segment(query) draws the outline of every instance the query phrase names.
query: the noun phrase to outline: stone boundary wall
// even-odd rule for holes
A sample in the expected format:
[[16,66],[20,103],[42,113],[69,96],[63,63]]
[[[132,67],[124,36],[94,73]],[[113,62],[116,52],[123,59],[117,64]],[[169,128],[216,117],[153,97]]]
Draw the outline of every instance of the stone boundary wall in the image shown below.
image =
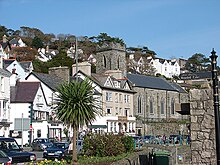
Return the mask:
[[194,90],[190,90],[190,102],[191,124],[191,141],[192,139],[191,146],[192,161],[191,164],[194,165],[216,165],[216,154],[215,133],[215,123],[214,112],[213,101],[212,90],[210,89],[192,89]]

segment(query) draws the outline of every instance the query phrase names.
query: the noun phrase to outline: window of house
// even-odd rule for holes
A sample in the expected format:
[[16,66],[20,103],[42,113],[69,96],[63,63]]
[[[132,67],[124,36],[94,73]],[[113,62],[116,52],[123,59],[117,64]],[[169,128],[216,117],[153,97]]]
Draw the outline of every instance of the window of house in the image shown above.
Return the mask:
[[0,80],[1,81],[0,84],[1,85],[0,89],[3,93],[4,91],[4,77],[1,77]]
[[6,109],[7,101],[3,101],[3,118],[6,118],[6,114],[7,108]]
[[129,95],[124,95],[124,101],[125,103],[129,103]]
[[165,67],[165,71],[167,71],[167,67]]
[[106,92],[106,101],[112,101],[112,93],[110,92]]
[[164,115],[164,98],[162,98],[161,101],[161,108],[160,106],[161,111],[161,115]]
[[116,122],[114,122],[114,132],[117,132],[116,127]]
[[111,114],[111,108],[107,108],[106,111],[107,114]]
[[122,102],[122,94],[119,94],[119,102]]
[[138,96],[138,113],[142,113],[142,109],[141,105],[142,103],[141,96]]
[[38,138],[41,137],[41,130],[39,130],[41,129],[37,130],[37,136]]
[[174,105],[175,101],[172,97],[171,104],[171,114],[174,115],[175,110],[175,106]]
[[114,125],[113,124],[115,123],[111,122],[110,123],[110,132],[113,132],[113,127]]
[[150,114],[153,114],[154,113],[153,108],[153,98],[151,96],[150,101]]
[[118,93],[115,93],[115,102],[118,103]]
[[119,111],[118,107],[115,107],[115,112],[117,116],[119,113],[118,109]]
[[119,108],[119,114],[122,115],[122,108]]

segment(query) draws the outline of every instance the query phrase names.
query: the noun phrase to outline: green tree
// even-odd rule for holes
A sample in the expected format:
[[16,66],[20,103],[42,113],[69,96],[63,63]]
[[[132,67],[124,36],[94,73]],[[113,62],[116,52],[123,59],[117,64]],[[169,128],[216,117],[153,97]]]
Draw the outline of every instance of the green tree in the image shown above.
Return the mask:
[[73,129],[73,136],[72,141],[73,147],[72,164],[77,164],[76,142],[76,137],[78,129],[80,126],[89,125],[96,119],[96,116],[101,114],[100,109],[98,97],[94,96],[95,95],[94,90],[94,88],[91,83],[87,78],[86,80],[79,82],[81,81],[72,81],[68,83],[66,82],[60,85],[57,89],[58,94],[57,95],[56,110],[58,119],[62,121],[71,128]]
[[185,65],[185,69],[190,71],[192,72],[207,71],[210,65],[210,62],[209,58],[206,58],[205,55],[198,53],[195,54],[191,56],[193,57],[190,57]]
[[32,45],[30,45],[37,49],[40,48],[42,48],[44,46],[42,40],[38,37],[34,37],[33,42],[32,40]]
[[93,42],[97,42],[97,44],[102,45],[102,44],[107,42],[108,43],[112,42],[114,43],[118,43],[122,45],[125,45],[124,41],[122,41],[124,40],[117,37],[112,37],[110,36],[106,33],[101,33],[97,36],[90,37],[90,40],[93,40]]

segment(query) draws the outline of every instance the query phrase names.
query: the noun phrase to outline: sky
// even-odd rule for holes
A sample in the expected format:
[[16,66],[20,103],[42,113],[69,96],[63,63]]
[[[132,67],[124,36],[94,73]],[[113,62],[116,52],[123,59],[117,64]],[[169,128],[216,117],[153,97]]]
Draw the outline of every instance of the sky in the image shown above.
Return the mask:
[[14,30],[18,30],[23,26],[40,29],[43,33],[64,34],[70,34],[78,36],[96,36],[102,33],[106,33],[112,37],[118,37],[124,40],[126,47],[141,47],[145,46],[156,52],[157,57],[168,59],[175,58],[183,58],[187,59],[197,52],[203,54],[207,57],[209,57],[213,48],[220,56],[220,0],[0,0],[0,25]]

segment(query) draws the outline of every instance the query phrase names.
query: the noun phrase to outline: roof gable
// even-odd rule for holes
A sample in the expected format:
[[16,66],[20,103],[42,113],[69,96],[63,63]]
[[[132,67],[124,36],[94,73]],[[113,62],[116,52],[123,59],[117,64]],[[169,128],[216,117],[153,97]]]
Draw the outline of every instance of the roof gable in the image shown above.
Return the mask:
[[108,76],[104,84],[105,85],[103,86],[114,87],[111,77],[112,76]]
[[33,72],[32,72],[25,78],[27,81],[30,76],[31,75],[32,75],[38,79],[39,81],[43,83],[52,90],[55,91],[56,91],[56,89],[60,84],[64,82],[63,80],[56,76],[48,74]]

